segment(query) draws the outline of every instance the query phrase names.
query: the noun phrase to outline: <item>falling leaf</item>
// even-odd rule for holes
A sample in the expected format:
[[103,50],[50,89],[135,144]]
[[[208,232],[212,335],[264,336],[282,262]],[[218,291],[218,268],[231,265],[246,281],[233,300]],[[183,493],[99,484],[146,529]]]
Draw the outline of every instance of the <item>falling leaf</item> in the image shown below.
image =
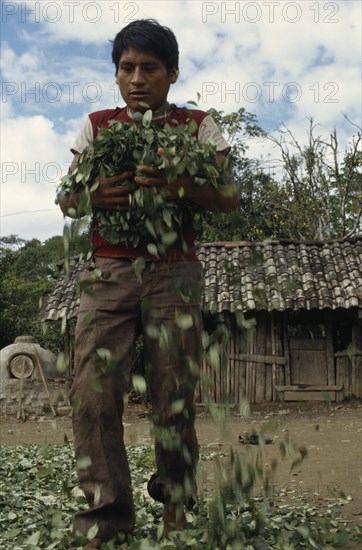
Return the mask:
[[79,470],[83,470],[88,468],[88,467],[92,465],[92,461],[90,457],[88,456],[83,456],[77,460],[77,467]]
[[99,530],[99,526],[96,524],[95,524],[91,527],[90,527],[87,533],[87,536],[88,540],[93,540],[96,536]]
[[176,323],[179,328],[183,330],[187,330],[193,327],[194,325],[193,318],[191,314],[181,314],[176,316]]
[[145,380],[143,376],[137,375],[133,375],[132,378],[132,384],[136,392],[140,393],[142,395],[146,393],[147,389],[147,385]]

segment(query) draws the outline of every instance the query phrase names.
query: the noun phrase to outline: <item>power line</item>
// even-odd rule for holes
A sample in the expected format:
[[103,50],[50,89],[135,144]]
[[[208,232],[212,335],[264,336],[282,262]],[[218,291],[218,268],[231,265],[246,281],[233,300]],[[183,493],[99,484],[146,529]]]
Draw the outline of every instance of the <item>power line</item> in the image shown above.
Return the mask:
[[58,208],[54,208],[50,209],[41,209],[35,210],[21,211],[8,214],[1,215],[2,219],[4,217],[8,217],[18,215],[29,213],[33,213],[42,212],[52,211],[59,210]]

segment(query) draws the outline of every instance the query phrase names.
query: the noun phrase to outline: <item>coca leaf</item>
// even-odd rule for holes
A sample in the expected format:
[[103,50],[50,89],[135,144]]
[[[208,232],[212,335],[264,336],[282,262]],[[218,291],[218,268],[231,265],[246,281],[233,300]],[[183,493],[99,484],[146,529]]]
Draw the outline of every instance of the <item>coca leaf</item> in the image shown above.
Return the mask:
[[[171,183],[181,175],[187,173],[194,177],[194,185],[204,185],[207,181],[221,190],[228,182],[227,170],[217,165],[215,147],[209,143],[200,143],[193,134],[197,128],[195,121],[190,120],[188,124],[179,124],[173,127],[168,124],[162,125],[152,125],[152,111],[148,110],[143,116],[139,113],[133,117],[135,122],[131,124],[121,121],[110,121],[108,128],[99,129],[96,139],[90,143],[79,157],[77,167],[74,171],[61,179],[59,190],[62,194],[77,193],[83,189],[87,191],[84,201],[88,213],[90,208],[89,192],[93,191],[99,183],[94,183],[97,177],[105,178],[126,172],[137,173],[138,166],[147,165],[158,167],[163,170],[167,182]],[[159,253],[175,241],[174,234],[180,235],[181,226],[186,215],[189,222],[197,216],[197,223],[200,224],[200,215],[196,207],[183,200],[165,201],[157,189],[140,189],[131,177],[127,182],[120,182],[119,186],[133,184],[133,190],[129,197],[129,209],[120,211],[93,209],[93,218],[102,236],[114,244],[126,242],[128,246],[137,247],[141,240],[154,245],[152,254]],[[180,200],[185,196],[182,187],[178,193]]]

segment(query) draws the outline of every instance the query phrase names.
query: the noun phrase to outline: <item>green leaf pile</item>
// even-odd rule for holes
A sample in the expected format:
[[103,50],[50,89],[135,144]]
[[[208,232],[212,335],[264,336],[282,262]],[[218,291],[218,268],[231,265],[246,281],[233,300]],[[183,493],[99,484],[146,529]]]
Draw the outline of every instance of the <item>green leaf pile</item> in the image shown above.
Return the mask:
[[155,187],[149,188],[140,187],[132,179],[120,185],[130,184],[132,191],[129,196],[129,209],[121,211],[91,208],[90,199],[90,192],[95,190],[99,184],[97,178],[105,178],[129,172],[135,175],[139,174],[138,166],[145,164],[162,170],[169,184],[185,173],[193,177],[195,185],[202,186],[209,183],[221,191],[230,180],[228,160],[220,168],[216,161],[216,148],[210,143],[200,143],[193,134],[197,128],[196,122],[190,119],[189,123],[173,126],[152,124],[152,111],[148,110],[143,115],[137,112],[134,116],[134,125],[121,121],[111,121],[109,127],[99,129],[96,139],[91,142],[80,156],[76,168],[70,173],[62,178],[59,189],[60,194],[78,193],[84,191],[80,206],[87,213],[92,214],[97,227],[103,237],[113,244],[124,243],[131,247],[137,247],[141,241],[150,243],[149,252],[154,255],[163,254],[180,236],[180,229],[184,220],[198,224],[201,217],[199,210],[182,198],[183,192],[181,187],[178,200],[164,200],[163,196]]
[[[270,550],[325,549],[342,548],[350,541],[361,541],[361,532],[357,525],[350,525],[339,518],[341,506],[347,501],[342,498],[330,498],[323,503],[311,501],[310,493],[296,497],[271,492],[267,482],[268,473],[264,471],[259,460],[262,447],[258,448],[256,453],[241,456],[203,448],[200,453],[201,469],[205,462],[212,460],[215,464],[216,490],[199,496],[197,507],[187,515],[188,525],[185,530],[172,534],[170,540],[162,540],[159,527],[162,522],[162,505],[151,500],[147,494],[146,483],[154,468],[154,453],[152,447],[143,445],[136,447],[126,447],[131,470],[137,526],[126,542],[110,541],[102,545],[102,550],[179,550],[183,549],[210,550]],[[4,550],[77,550],[81,550],[86,541],[86,537],[79,537],[72,534],[72,516],[76,511],[87,507],[84,497],[73,493],[77,483],[73,446],[69,444],[59,445],[23,445],[2,447],[0,459],[0,547]],[[263,492],[258,491],[257,479],[265,484]]]

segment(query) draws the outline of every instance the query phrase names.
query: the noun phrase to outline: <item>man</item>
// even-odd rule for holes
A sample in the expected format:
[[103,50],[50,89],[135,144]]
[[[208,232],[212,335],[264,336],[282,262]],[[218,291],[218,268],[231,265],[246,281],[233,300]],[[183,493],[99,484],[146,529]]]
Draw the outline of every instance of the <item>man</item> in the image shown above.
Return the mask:
[[[114,245],[103,239],[93,221],[91,232],[95,264],[103,275],[93,282],[91,269],[81,276],[91,287],[91,292],[82,292],[76,331],[75,379],[69,396],[73,404],[73,427],[79,479],[90,508],[80,512],[75,516],[75,529],[85,534],[96,523],[98,527],[97,536],[85,548],[100,548],[101,542],[133,530],[134,516],[130,475],[123,438],[123,397],[129,385],[135,339],[140,330],[143,336],[145,366],[148,371],[154,428],[157,472],[153,475],[148,485],[150,495],[164,504],[164,533],[185,527],[184,508],[194,505],[196,492],[195,473],[198,457],[198,448],[194,424],[194,394],[201,357],[201,319],[200,302],[202,269],[194,250],[195,232],[191,223],[184,223],[180,230],[179,238],[166,252],[165,256],[156,259],[148,253],[147,242],[142,242],[135,248],[124,243]],[[230,148],[209,115],[199,110],[190,111],[167,103],[169,88],[178,79],[178,44],[172,31],[153,20],[137,20],[120,31],[113,42],[112,58],[116,69],[116,80],[126,107],[92,113],[88,118],[73,147],[75,168],[79,156],[101,127],[107,127],[111,119],[133,123],[132,114],[151,109],[153,114],[152,124],[185,124],[190,117],[196,121],[198,141],[210,141],[216,146],[218,163],[222,163]],[[112,177],[98,180],[98,187],[89,193],[92,209],[120,210],[128,208],[132,189],[126,180],[132,179],[139,186],[156,188],[166,201],[186,200],[198,208],[228,212],[236,207],[238,200],[233,182],[222,192],[211,185],[198,186],[187,172],[169,184],[161,170],[151,166],[138,166],[137,175],[128,171]],[[63,213],[75,217],[82,216],[82,193],[60,195],[59,200]],[[132,261],[143,257],[146,264],[140,278],[136,276]],[[187,243],[187,250],[181,243]]]

